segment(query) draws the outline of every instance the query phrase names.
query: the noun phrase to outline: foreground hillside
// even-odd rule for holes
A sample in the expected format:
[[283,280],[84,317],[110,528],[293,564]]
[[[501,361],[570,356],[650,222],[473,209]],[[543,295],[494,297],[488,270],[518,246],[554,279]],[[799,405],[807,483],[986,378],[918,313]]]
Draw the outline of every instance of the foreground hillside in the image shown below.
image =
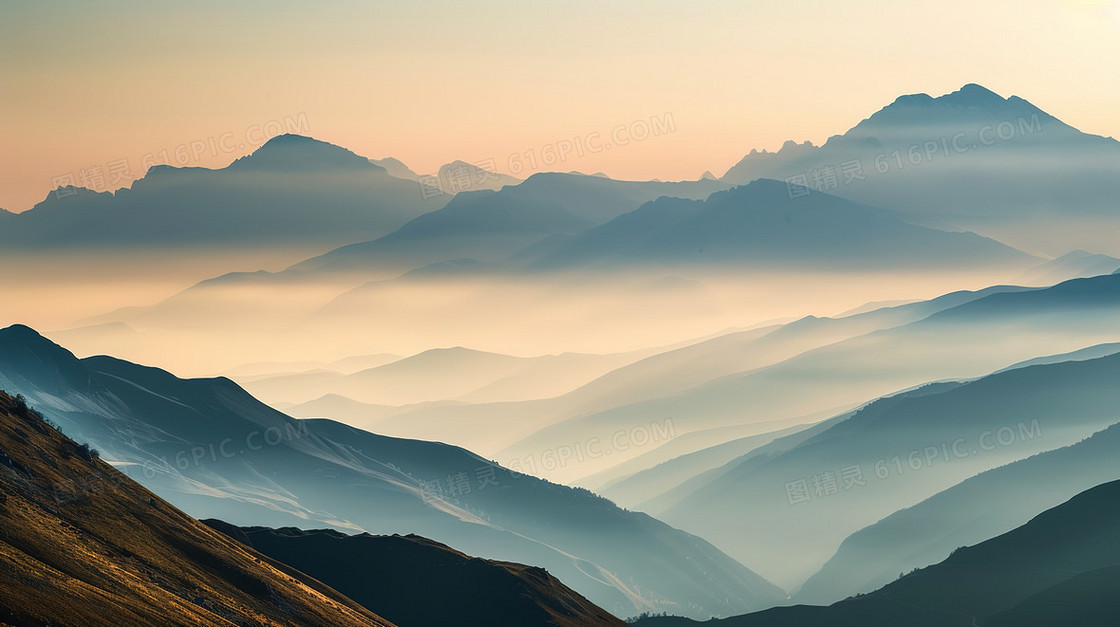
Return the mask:
[[392,624],[319,582],[271,560],[197,522],[121,474],[90,451],[62,435],[20,401],[0,391],[0,591],[0,623],[23,625],[312,625],[335,626]]
[[[348,535],[332,530],[301,530],[293,528],[238,527],[216,520],[206,520],[206,524],[279,561],[292,565],[339,589],[366,607],[373,607],[402,627],[434,625],[455,625],[459,627],[487,627],[495,625],[570,627],[619,627],[625,623],[587,601],[543,569],[512,563],[473,558],[444,545],[416,535],[398,536]],[[378,563],[393,563],[393,569],[370,567]]]

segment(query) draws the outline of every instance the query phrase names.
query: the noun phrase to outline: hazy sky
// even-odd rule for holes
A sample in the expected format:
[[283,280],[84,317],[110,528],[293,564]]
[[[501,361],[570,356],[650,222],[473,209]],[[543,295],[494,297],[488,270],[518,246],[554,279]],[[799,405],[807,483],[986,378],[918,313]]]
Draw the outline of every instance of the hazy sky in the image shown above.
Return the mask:
[[[126,184],[153,162],[221,167],[281,129],[300,131],[374,157],[396,156],[422,174],[454,159],[493,164],[502,171],[577,170],[627,178],[695,179],[706,169],[720,175],[751,148],[777,149],[785,139],[824,141],[907,92],[945,93],[974,81],[1005,95],[1018,94],[1084,131],[1120,137],[1120,0],[906,1],[618,1],[521,2],[412,0],[405,2],[80,2],[3,0],[0,14],[0,207],[16,212],[29,208],[57,184],[72,181],[107,190]],[[672,132],[578,156],[574,140],[598,133],[597,146],[608,144],[615,127],[650,128],[654,118]],[[574,146],[565,161],[545,167],[543,154],[563,149],[565,140]]]

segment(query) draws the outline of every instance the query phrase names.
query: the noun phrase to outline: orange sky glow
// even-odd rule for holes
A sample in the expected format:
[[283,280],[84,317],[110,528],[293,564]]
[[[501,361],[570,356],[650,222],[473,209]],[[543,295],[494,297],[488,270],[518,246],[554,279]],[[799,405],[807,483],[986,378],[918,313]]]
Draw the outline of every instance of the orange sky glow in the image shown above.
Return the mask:
[[[431,0],[406,3],[333,2],[312,7],[296,3],[146,3],[6,2],[0,8],[0,208],[16,212],[29,209],[60,183],[110,190],[128,185],[154,163],[218,168],[251,151],[271,135],[291,130],[336,143],[372,158],[394,156],[422,174],[458,158],[524,177],[538,171],[578,171],[631,179],[696,179],[707,169],[719,176],[752,148],[776,150],[786,139],[820,141],[845,130],[902,94],[924,92],[938,95],[975,81],[1005,96],[1018,94],[1087,133],[1120,136],[1120,82],[1113,79],[1120,56],[1120,2],[1100,0],[882,3],[862,0],[839,4],[810,0],[786,2],[488,2],[461,4]],[[577,143],[655,120],[667,131],[593,152],[574,148]],[[565,159],[541,157],[563,151]]]

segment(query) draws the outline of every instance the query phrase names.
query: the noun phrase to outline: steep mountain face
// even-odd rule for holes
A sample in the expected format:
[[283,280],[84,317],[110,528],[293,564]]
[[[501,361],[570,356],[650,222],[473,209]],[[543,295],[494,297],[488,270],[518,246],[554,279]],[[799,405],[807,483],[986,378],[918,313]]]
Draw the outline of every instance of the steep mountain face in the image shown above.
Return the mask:
[[[1120,616],[1120,581],[1116,566],[1120,561],[1120,480],[1086,490],[1066,502],[1044,512],[1018,528],[974,546],[960,548],[941,563],[906,575],[877,591],[824,607],[802,606],[776,608],[759,613],[703,623],[715,627],[850,626],[928,625],[932,627],[1028,625],[1115,625]],[[675,627],[700,624],[683,618],[644,619],[635,624],[645,627]]]
[[0,590],[0,622],[16,625],[316,625],[392,625],[326,585],[222,535],[191,518],[148,491],[45,422],[21,400],[0,392]]
[[[1081,133],[1016,95],[1006,99],[974,83],[955,92],[935,98],[925,94],[903,96],[843,134],[832,137],[821,147],[788,143],[778,153],[754,152],[730,169],[722,180],[738,185],[763,177],[785,180],[861,202],[931,217],[1011,243],[1062,254],[1073,248],[1104,244],[1113,255],[1118,251],[1085,227],[1115,212],[1120,182],[1120,141]],[[1054,228],[1038,230],[1040,222]]]
[[957,268],[983,266],[1026,266],[1032,257],[971,233],[951,233],[918,226],[832,195],[806,190],[803,195],[792,194],[785,183],[762,178],[740,188],[714,194],[700,203],[665,197],[580,236],[533,264],[540,268],[600,267],[653,264],[668,265],[747,263],[808,269],[871,269],[885,266]]
[[[272,558],[292,566],[336,588],[364,606],[378,608],[379,612],[401,627],[435,625],[477,626],[514,625],[521,627],[621,627],[625,623],[581,597],[543,569],[512,563],[473,558],[449,547],[416,535],[398,536],[348,535],[332,530],[301,530],[293,528],[238,527],[216,520],[206,520],[206,524]],[[377,567],[383,564],[393,564],[392,568]]]
[[1074,445],[1042,453],[972,477],[913,506],[895,513],[845,539],[836,554],[794,596],[795,601],[807,603],[829,603],[855,594],[868,592],[894,580],[899,572],[907,572],[942,560],[958,547],[973,544],[1015,528],[1039,513],[1064,501],[1068,495],[1120,477],[1115,461],[1120,452],[1120,427],[1118,423]]
[[476,555],[543,566],[596,604],[619,616],[662,608],[704,617],[768,605],[785,596],[780,590],[703,541],[639,513],[623,511],[598,496],[515,473],[454,446],[379,436],[327,420],[297,421],[262,404],[227,379],[181,380],[166,372],[102,356],[80,360],[27,327],[0,330],[0,386],[22,393],[76,437],[92,443],[150,489],[199,517],[220,517],[233,523],[305,527],[309,523],[352,531],[379,533],[417,533]]
[[418,183],[391,177],[385,169],[343,148],[298,135],[281,135],[270,140],[253,153],[217,170],[155,166],[129,188],[113,193],[74,189],[52,194],[35,208],[12,217],[0,237],[5,250],[42,250],[169,246],[278,246],[289,244],[317,247],[344,244],[385,235],[414,217],[442,207],[447,198],[426,198]]

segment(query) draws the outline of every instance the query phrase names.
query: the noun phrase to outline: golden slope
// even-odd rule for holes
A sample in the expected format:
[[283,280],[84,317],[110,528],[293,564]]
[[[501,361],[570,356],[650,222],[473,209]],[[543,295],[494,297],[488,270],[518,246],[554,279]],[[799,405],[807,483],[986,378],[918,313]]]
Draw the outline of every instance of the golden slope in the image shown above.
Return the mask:
[[325,626],[392,625],[319,581],[271,560],[209,528],[169,505],[62,435],[17,400],[0,391],[0,623],[94,626],[157,625],[321,625]]

